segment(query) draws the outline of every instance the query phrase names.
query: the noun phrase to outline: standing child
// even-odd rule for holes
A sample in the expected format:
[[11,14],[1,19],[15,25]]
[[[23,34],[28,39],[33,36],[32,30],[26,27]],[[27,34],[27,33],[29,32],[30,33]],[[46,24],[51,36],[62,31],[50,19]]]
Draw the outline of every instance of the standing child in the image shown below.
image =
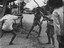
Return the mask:
[[34,27],[38,25],[39,27],[39,31],[38,38],[40,36],[41,30],[41,26],[40,22],[41,16],[39,9],[38,7],[35,11],[35,14],[33,15],[35,15],[33,24],[27,36],[28,39],[29,35],[34,28]]
[[[54,44],[54,30],[53,21],[51,21],[47,20],[47,30],[46,31],[48,39],[48,43],[46,44],[51,44],[51,39],[52,41],[53,46]],[[48,18],[52,19],[52,16],[49,12],[49,17]]]

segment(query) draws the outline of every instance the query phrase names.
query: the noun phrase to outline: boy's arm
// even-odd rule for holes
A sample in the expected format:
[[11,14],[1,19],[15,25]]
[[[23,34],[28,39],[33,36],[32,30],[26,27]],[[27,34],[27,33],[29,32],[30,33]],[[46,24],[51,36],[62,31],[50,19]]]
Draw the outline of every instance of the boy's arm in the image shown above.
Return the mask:
[[3,17],[1,20],[0,18],[0,22],[4,20]]
[[53,20],[44,15],[40,10],[40,12],[43,18],[45,18],[50,21],[54,21]]
[[0,20],[0,22],[7,19],[5,18],[8,16],[3,16]]

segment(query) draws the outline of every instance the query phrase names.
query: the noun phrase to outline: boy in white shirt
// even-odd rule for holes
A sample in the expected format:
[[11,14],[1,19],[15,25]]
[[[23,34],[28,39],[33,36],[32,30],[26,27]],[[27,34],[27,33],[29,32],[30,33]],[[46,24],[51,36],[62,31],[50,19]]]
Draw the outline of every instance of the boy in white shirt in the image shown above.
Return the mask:
[[[14,35],[11,40],[9,44],[10,45],[14,43],[12,43],[16,36],[15,31],[13,27],[13,24],[18,22],[15,21],[21,18],[18,16],[7,14],[9,15],[6,15],[0,19],[0,21],[2,21],[1,31],[2,30],[1,38],[5,32],[9,32],[13,34]],[[19,20],[19,22],[20,22],[20,21]]]

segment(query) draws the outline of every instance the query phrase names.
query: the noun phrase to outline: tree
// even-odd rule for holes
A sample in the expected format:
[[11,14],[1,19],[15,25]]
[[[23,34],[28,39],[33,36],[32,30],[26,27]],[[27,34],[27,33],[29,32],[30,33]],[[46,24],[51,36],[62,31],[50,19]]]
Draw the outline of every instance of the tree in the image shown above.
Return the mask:
[[2,12],[0,14],[0,19],[3,15],[4,16],[7,4],[8,3],[16,0],[0,0],[1,4],[3,5]]

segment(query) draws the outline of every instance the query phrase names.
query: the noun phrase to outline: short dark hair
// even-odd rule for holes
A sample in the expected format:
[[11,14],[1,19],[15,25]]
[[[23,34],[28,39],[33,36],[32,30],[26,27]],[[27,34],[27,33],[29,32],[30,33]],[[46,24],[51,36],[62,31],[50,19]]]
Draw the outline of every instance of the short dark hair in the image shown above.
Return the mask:
[[62,6],[63,6],[63,1],[61,0],[48,0],[47,4],[51,7],[58,8]]

